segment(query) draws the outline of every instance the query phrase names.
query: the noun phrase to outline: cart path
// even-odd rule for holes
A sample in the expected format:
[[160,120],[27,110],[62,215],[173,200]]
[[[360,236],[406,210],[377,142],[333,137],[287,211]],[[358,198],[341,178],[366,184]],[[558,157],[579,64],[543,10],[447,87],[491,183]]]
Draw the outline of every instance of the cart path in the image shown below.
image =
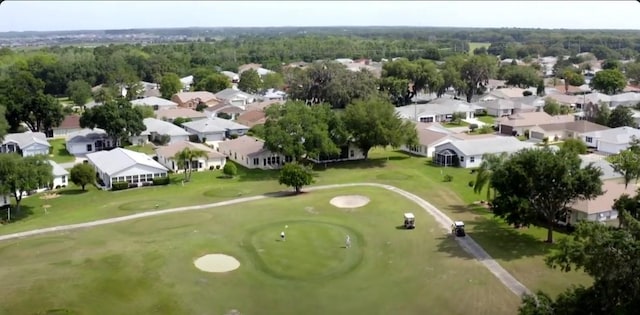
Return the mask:
[[[97,226],[120,222],[167,214],[199,210],[236,204],[259,200],[273,197],[266,195],[259,195],[257,196],[247,197],[214,203],[144,212],[120,217],[105,219],[82,223],[58,226],[27,231],[4,235],[0,235],[0,241],[21,238],[55,232],[61,232]],[[501,266],[479,245],[468,235],[465,237],[455,237],[455,239],[462,248],[476,259],[482,264],[493,274],[509,289],[515,294],[519,296],[531,292],[511,274]],[[451,235],[450,228],[453,222],[447,215],[428,202],[414,194],[390,185],[374,183],[353,183],[349,184],[340,184],[308,187],[306,191],[322,190],[349,187],[368,186],[382,188],[394,192],[414,202],[421,207],[435,219],[438,224],[442,227],[446,234]]]

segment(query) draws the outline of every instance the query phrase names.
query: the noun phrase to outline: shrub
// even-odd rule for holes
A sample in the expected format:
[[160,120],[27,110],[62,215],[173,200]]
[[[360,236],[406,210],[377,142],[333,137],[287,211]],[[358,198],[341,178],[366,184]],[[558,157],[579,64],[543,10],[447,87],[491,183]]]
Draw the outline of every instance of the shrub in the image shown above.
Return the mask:
[[170,183],[170,179],[167,175],[166,177],[161,177],[153,178],[153,185],[167,185]]
[[453,176],[448,174],[444,175],[443,181],[446,182],[452,182],[453,180]]
[[527,90],[523,92],[523,96],[530,96],[534,94],[531,92],[531,91]]
[[124,190],[129,188],[129,183],[127,182],[114,182],[116,183],[112,183],[112,191]]
[[478,128],[479,126],[476,124],[471,124],[470,123],[469,128],[472,132]]
[[475,182],[472,180],[468,182],[468,186],[470,187],[474,187]]
[[223,169],[223,173],[227,176],[230,177],[234,177],[237,173],[237,167],[232,163],[226,163]]

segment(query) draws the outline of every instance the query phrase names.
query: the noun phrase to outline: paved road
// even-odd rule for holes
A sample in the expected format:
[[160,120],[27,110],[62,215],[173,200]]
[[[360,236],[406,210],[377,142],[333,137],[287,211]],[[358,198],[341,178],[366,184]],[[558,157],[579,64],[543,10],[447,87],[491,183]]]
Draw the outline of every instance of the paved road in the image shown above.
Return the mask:
[[[13,239],[55,232],[59,232],[91,227],[148,217],[181,212],[192,211],[241,203],[263,199],[271,197],[267,195],[259,195],[257,196],[240,198],[216,203],[175,208],[163,210],[151,211],[125,216],[82,223],[46,228],[10,234],[0,236],[0,241]],[[531,293],[528,289],[503,268],[481,247],[468,235],[465,237],[456,237],[455,239],[464,250],[474,257],[492,273],[509,289],[515,294],[519,296],[525,293]],[[451,235],[450,228],[453,220],[431,204],[414,194],[390,185],[379,184],[375,183],[354,183],[350,184],[340,184],[310,187],[305,190],[309,191],[320,190],[349,187],[368,186],[383,188],[401,195],[417,204],[433,217],[443,229],[446,234]]]

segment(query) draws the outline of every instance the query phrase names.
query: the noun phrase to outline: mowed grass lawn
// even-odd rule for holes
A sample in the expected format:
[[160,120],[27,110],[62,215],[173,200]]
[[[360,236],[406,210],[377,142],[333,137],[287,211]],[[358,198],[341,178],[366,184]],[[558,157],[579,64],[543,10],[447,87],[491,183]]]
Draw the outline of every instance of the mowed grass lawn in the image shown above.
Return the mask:
[[131,145],[126,147],[126,149],[146,154],[155,154],[155,147],[154,145],[149,143],[150,144],[138,145]]
[[66,150],[65,143],[65,139],[52,139],[48,141],[51,146],[50,159],[58,163],[64,163],[73,162],[76,158]]
[[472,55],[473,55],[473,51],[478,48],[484,47],[488,49],[490,47],[491,43],[485,42],[470,42],[469,45],[469,54]]
[[[373,182],[389,184],[412,192],[433,203],[453,219],[465,221],[469,235],[475,239],[503,266],[531,290],[543,289],[553,295],[559,293],[572,284],[588,284],[591,280],[585,274],[576,272],[566,273],[550,269],[544,264],[543,259],[554,247],[543,242],[547,231],[535,227],[517,230],[496,219],[486,210],[469,206],[475,201],[485,198],[485,194],[475,195],[468,184],[475,177],[467,169],[432,167],[426,158],[414,157],[390,150],[376,149],[371,152],[369,161],[363,161],[316,167],[315,185],[360,182]],[[0,235],[33,229],[126,215],[139,212],[190,205],[213,203],[234,198],[284,190],[277,182],[278,173],[274,171],[250,171],[240,168],[238,176],[233,179],[219,179],[220,171],[197,173],[193,174],[192,182],[181,185],[182,175],[172,175],[174,184],[164,187],[152,187],[114,192],[98,191],[92,187],[84,193],[74,188],[63,190],[59,198],[43,200],[36,196],[23,199],[23,214],[29,214],[19,221],[0,227]],[[454,246],[439,249],[456,257],[462,253]],[[454,177],[452,182],[443,182],[443,177],[446,173]],[[50,206],[46,215],[42,207],[45,204]],[[564,236],[559,233],[555,233],[556,240]],[[464,259],[471,259],[463,255]]]
[[[519,304],[519,298],[509,291],[480,264],[468,257],[451,236],[443,237],[442,230],[428,214],[403,197],[380,188],[364,187],[317,191],[299,196],[272,198],[232,206],[154,217],[92,228],[0,243],[0,293],[3,298],[0,314],[53,314],[52,309],[64,314],[223,314],[235,309],[242,314],[470,314],[514,314]],[[206,273],[195,268],[193,261],[201,255],[221,252],[236,257],[241,264],[239,269],[224,274]],[[345,210],[332,207],[328,201],[337,195],[362,194],[372,200],[366,207]],[[416,214],[416,230],[401,230],[402,213],[409,210]],[[352,248],[344,248],[346,234],[351,236]],[[284,230],[287,234],[286,242],[279,241],[279,233]]]

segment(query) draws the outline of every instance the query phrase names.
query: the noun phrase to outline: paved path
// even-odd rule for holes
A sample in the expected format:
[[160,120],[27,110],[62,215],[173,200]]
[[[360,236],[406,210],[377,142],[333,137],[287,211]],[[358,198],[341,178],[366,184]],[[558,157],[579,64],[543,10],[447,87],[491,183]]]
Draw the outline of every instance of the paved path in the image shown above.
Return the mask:
[[[229,205],[270,198],[268,195],[260,195],[256,196],[240,198],[216,203],[182,207],[163,210],[151,211],[119,217],[93,221],[84,223],[74,224],[40,229],[4,235],[0,235],[0,241],[13,239],[55,232],[60,232],[126,221],[142,218],[174,213],[198,210]],[[528,289],[503,268],[481,247],[468,235],[465,237],[455,237],[455,239],[463,249],[473,256],[501,281],[503,284],[515,294],[519,296],[525,293],[531,293]],[[451,235],[450,228],[454,221],[431,204],[416,195],[393,186],[375,183],[353,183],[351,184],[340,184],[310,187],[305,190],[309,191],[320,190],[349,187],[368,186],[383,188],[401,195],[417,204],[434,217],[436,221],[443,229],[447,234]]]

